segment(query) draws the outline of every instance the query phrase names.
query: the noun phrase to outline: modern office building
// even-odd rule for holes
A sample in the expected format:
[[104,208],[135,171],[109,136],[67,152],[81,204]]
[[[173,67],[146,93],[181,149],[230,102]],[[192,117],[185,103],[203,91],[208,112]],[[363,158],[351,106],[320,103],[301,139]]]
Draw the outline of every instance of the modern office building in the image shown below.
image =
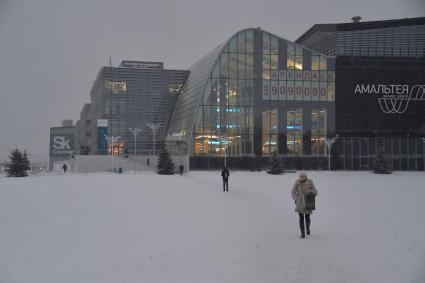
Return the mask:
[[99,72],[91,90],[91,103],[85,105],[80,114],[80,119],[77,123],[76,139],[77,143],[76,147],[80,154],[107,154],[109,150],[104,135],[115,136],[120,136],[120,140],[114,147],[114,154],[120,154],[126,151],[130,154],[134,152],[134,139],[128,128],[143,128],[143,132],[138,135],[136,149],[139,154],[149,154],[153,147],[152,131],[145,125],[149,123],[160,124],[156,137],[156,147],[162,148],[166,131],[177,94],[189,72],[185,70],[165,70],[162,62],[122,61],[118,67],[102,67]]
[[82,154],[108,154],[104,134],[122,136],[113,152],[119,154],[127,147],[129,154],[133,152],[134,142],[128,128],[145,127],[144,133],[137,138],[137,151],[143,154],[151,153],[153,147],[152,134],[146,123],[161,123],[157,136],[157,148],[167,147],[173,155],[189,155],[191,169],[218,168],[225,163],[234,168],[249,168],[266,166],[271,156],[276,154],[283,158],[284,167],[294,169],[327,169],[329,165],[329,142],[333,137],[335,142],[331,150],[331,168],[343,170],[368,170],[373,168],[376,154],[380,151],[391,160],[394,170],[424,170],[425,138],[425,18],[421,18],[368,22],[361,22],[359,16],[351,23],[314,25],[294,43],[259,28],[244,29],[236,33],[203,57],[187,70],[165,70],[162,63],[154,62],[123,61],[119,67],[102,67],[91,91],[91,103],[84,106],[76,126],[76,148]]
[[80,118],[75,124],[75,148],[78,154],[90,154],[90,148],[96,149],[97,145],[91,144],[91,136],[92,138],[91,129],[92,129],[91,124],[92,119],[90,115],[91,103],[85,103],[80,113]]
[[299,38],[296,42],[312,49],[335,57],[336,84],[335,91],[335,133],[340,136],[333,151],[335,158],[334,168],[352,170],[366,170],[372,168],[375,155],[380,151],[391,160],[394,170],[424,170],[425,138],[425,17],[419,18],[365,22],[360,22],[356,16],[353,23],[315,25]]

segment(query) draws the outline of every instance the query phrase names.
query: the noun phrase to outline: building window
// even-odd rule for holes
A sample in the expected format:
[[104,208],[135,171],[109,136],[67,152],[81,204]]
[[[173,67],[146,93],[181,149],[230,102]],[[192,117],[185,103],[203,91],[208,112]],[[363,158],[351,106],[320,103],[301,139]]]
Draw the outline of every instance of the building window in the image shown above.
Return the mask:
[[213,141],[218,141],[215,137],[213,140],[212,136],[208,135],[204,135],[198,134],[195,137],[195,154],[197,155],[201,155],[208,154],[210,148]]
[[295,48],[294,44],[292,44],[288,42],[287,45],[287,60],[286,65],[288,70],[293,70],[295,67]]
[[235,53],[230,53],[229,56],[229,78],[237,78],[237,54]]
[[125,81],[114,81],[106,80],[104,83],[104,87],[106,92],[108,93],[117,94],[122,94],[127,92],[127,85]]
[[221,77],[222,79],[226,79],[228,76],[228,53],[222,53],[221,56],[221,71],[220,69]]
[[295,63],[295,69],[298,70],[302,70],[303,68],[303,50],[302,48],[297,46],[296,48]]
[[237,77],[238,75],[238,79],[245,79],[245,65],[246,67],[245,58],[245,54],[238,54],[238,61],[237,66],[238,72]]
[[112,114],[112,110],[111,107],[112,109],[111,100],[109,99],[105,99],[104,102],[104,114]]
[[270,58],[270,68],[274,70],[277,70],[278,68],[278,55],[271,55]]
[[254,52],[253,48],[254,44],[254,36],[253,31],[247,31],[246,34],[246,52],[248,53],[252,53]]
[[123,136],[126,132],[127,130],[125,126],[125,121],[123,120],[108,120],[108,135],[113,136]]
[[108,114],[117,115],[125,113],[126,107],[125,101],[116,97],[112,98],[105,98],[104,101],[104,114]]
[[325,141],[327,134],[327,113],[326,109],[320,108],[322,109],[312,109],[311,114],[311,155],[326,155],[326,146]]
[[271,54],[278,54],[279,52],[279,39],[277,37],[273,36],[271,36],[270,46],[271,48]]
[[287,148],[289,154],[301,155],[303,152],[302,148],[303,140],[303,109],[300,108],[296,109],[291,109],[287,111]]
[[254,61],[253,54],[246,54],[245,67],[246,65],[246,79],[253,79],[254,75]]
[[263,71],[264,70],[269,70],[270,68],[270,55],[263,55],[262,60]]
[[329,101],[335,101],[335,82],[328,82],[327,89],[328,102]]
[[278,113],[277,109],[264,109],[262,117],[262,152],[263,156],[266,155],[270,155],[274,152],[278,152],[278,135],[277,137],[278,131]]
[[270,54],[270,34],[263,32],[263,54]]
[[312,71],[316,71],[319,70],[319,58],[321,57],[317,56],[319,55],[313,54],[311,56],[311,69]]
[[320,70],[327,70],[327,58],[324,56],[320,56]]
[[229,43],[229,52],[233,53],[237,52],[237,38],[235,37],[233,37]]
[[169,93],[181,94],[179,93],[181,93],[183,88],[183,84],[171,84],[173,85],[169,85]]
[[242,32],[238,34],[238,53],[245,53],[245,32]]

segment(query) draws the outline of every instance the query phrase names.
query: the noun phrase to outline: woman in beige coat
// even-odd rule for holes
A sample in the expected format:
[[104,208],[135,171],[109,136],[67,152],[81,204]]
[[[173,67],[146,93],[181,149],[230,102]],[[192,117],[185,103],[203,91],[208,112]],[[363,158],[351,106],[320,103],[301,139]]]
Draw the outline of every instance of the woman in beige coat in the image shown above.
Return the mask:
[[299,223],[301,231],[301,238],[305,238],[305,232],[304,219],[305,219],[307,235],[310,235],[310,215],[313,211],[306,210],[305,203],[305,197],[309,194],[313,194],[317,197],[318,192],[314,185],[313,181],[307,178],[306,172],[301,172],[299,175],[299,178],[295,183],[292,190],[292,197],[295,202],[296,206],[295,210],[299,215]]

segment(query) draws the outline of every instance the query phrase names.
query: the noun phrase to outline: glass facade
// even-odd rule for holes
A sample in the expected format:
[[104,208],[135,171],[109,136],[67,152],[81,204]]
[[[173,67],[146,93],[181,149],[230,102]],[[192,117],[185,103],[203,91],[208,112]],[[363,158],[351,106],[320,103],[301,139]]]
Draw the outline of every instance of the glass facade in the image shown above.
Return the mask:
[[[221,99],[221,86],[220,82],[221,68],[228,70],[228,68],[224,65],[228,63],[227,59],[221,66],[221,52],[226,43],[223,43],[210,52],[192,66],[188,77],[185,82],[181,91],[177,98],[168,128],[166,141],[169,146],[172,144],[182,144],[189,150],[188,154],[193,155],[195,151],[200,152],[220,151],[221,142],[219,137],[208,134],[204,138],[203,134],[197,135],[196,138],[193,134],[195,131],[199,133],[204,133],[204,118],[209,123],[217,125],[218,119],[220,115],[217,116],[217,108],[209,107],[200,107],[200,105],[212,105]],[[195,128],[195,119],[198,121]],[[202,120],[202,124],[198,123]]]
[[325,140],[327,136],[327,113],[326,109],[320,109],[315,108],[311,110],[311,155],[326,155],[326,147]]
[[253,115],[254,57],[253,48],[254,32],[252,30],[241,32],[234,36],[224,48],[215,64],[206,84],[194,127],[194,155],[221,156],[227,154],[233,156],[240,156],[253,154]]
[[262,118],[262,156],[271,155],[274,153],[278,153],[278,110],[269,108],[270,109],[263,109]]
[[[262,156],[267,156],[276,151],[276,153],[290,156],[323,155],[323,143],[328,133],[327,122],[328,116],[324,114],[320,115],[320,129],[316,129],[318,124],[315,114],[318,106],[326,114],[328,109],[333,109],[335,98],[335,75],[333,59],[319,53],[308,50],[298,45],[263,32],[262,49],[262,102],[263,107],[262,116]],[[276,116],[277,124],[281,126],[273,133],[268,132],[270,121],[274,120]],[[272,48],[274,42],[278,42],[277,48]],[[320,145],[316,145],[317,138],[321,140]]]
[[304,101],[335,101],[335,70],[328,70],[327,63],[328,57],[311,52],[304,54],[303,49],[288,42],[286,45],[288,50],[285,54],[281,54],[280,57],[286,57],[286,66],[281,64],[287,68],[277,69],[273,69],[275,65],[269,63],[272,55],[263,55],[262,66],[263,90],[262,94],[263,100]]
[[303,109],[299,108],[300,109],[292,109],[288,110],[286,114],[287,126],[287,145],[288,153],[291,154],[299,155],[303,154]]
[[[248,29],[237,33],[194,65],[178,99],[168,133],[167,141],[180,140],[188,142],[190,156],[212,158],[219,157],[266,157],[276,153],[280,155],[301,156],[310,154],[325,155],[323,143],[328,131],[327,110],[334,107],[335,93],[335,75],[333,59],[258,29]],[[322,114],[316,116],[316,110]]]

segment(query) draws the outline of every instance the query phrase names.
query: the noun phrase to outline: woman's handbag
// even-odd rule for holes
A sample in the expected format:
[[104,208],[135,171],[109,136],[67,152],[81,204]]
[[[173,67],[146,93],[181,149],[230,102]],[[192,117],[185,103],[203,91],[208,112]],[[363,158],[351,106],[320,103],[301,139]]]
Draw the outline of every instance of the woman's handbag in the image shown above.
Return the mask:
[[315,195],[312,193],[310,193],[305,196],[305,209],[310,211],[315,210]]

